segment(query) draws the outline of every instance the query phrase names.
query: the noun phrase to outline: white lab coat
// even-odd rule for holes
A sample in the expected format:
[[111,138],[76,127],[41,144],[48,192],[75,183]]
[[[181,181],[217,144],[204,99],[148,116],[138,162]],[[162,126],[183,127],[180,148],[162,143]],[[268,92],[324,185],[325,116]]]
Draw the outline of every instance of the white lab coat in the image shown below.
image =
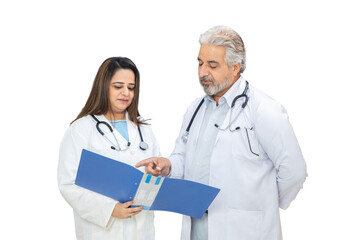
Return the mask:
[[[279,208],[286,209],[302,187],[307,175],[306,165],[293,130],[288,120],[286,110],[278,103],[252,86],[249,86],[248,94],[249,98],[248,104],[232,125],[232,129],[240,125],[241,129],[233,132],[227,130],[218,132],[210,163],[209,185],[222,189],[208,209],[208,232],[209,240],[232,240],[236,239],[247,240],[282,240],[279,212]],[[203,104],[193,122],[186,145],[181,138],[195,110],[202,98],[199,98],[193,102],[184,115],[183,124],[173,152],[169,158],[172,164],[171,176],[186,179],[193,168],[192,164],[199,132],[206,108],[206,104]],[[183,216],[182,239],[190,240],[191,222],[190,217]],[[245,79],[241,78],[231,87],[237,87],[236,95],[241,94],[245,87]],[[239,111],[244,99],[239,99],[233,110],[233,117]],[[228,127],[230,110],[226,116],[221,128]],[[227,100],[233,101],[234,95]]]
[[[155,138],[149,125],[141,125],[141,128],[144,141],[149,145],[148,149],[144,151],[139,149],[140,138],[137,127],[133,122],[127,120],[128,133],[131,144],[130,149],[123,151],[116,151],[111,149],[111,144],[97,131],[95,120],[90,116],[85,116],[72,124],[65,134],[61,144],[58,171],[58,181],[60,192],[73,209],[75,221],[76,235],[78,240],[97,240],[112,239],[151,240],[155,239],[154,234],[154,215],[152,211],[143,211],[137,215],[127,219],[120,219],[112,217],[111,215],[117,201],[115,200],[80,187],[74,184],[82,149],[86,149],[133,166],[138,162],[149,157],[156,157],[160,156],[159,147]],[[127,142],[118,131],[114,130],[114,133],[121,147],[125,148]],[[117,147],[114,137],[110,134],[106,126],[102,123],[101,128],[104,132],[108,132],[107,136]],[[104,116],[96,116],[101,121],[105,121],[110,124]],[[140,170],[144,170],[143,166]]]

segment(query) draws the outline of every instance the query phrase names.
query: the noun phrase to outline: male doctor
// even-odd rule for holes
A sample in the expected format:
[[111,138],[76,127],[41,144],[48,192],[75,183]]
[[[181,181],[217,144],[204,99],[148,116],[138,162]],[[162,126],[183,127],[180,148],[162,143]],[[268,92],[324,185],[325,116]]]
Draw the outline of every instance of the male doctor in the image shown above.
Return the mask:
[[279,208],[286,209],[295,198],[307,176],[306,165],[293,130],[288,120],[288,115],[282,105],[249,84],[242,76],[246,66],[245,48],[241,37],[232,29],[222,26],[218,26],[210,29],[200,36],[199,40],[201,45],[198,57],[198,69],[199,79],[206,95],[194,101],[185,113],[182,127],[173,152],[169,158],[149,158],[138,163],[137,167],[146,166],[147,172],[154,175],[168,176],[187,179],[216,187],[222,189],[201,219],[191,218],[184,215],[181,239],[202,240],[232,240],[236,239],[249,240],[282,240],[279,212]]

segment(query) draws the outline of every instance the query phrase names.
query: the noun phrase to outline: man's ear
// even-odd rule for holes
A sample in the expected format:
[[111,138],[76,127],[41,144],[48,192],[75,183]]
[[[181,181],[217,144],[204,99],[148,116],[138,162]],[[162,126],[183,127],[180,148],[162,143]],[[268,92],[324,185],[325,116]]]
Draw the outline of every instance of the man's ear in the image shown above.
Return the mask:
[[232,66],[232,73],[233,77],[237,76],[240,72],[240,71],[242,64],[240,63],[238,63]]

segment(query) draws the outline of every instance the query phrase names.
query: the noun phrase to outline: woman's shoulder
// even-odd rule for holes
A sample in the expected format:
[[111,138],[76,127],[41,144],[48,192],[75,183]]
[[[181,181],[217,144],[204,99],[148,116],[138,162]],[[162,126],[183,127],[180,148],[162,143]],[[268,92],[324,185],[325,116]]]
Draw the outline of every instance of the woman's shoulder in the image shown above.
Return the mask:
[[[73,122],[71,124],[66,131],[63,138],[63,143],[82,140],[86,142],[88,138],[89,140],[92,133],[91,127],[91,122],[88,116],[87,116],[80,118]],[[94,127],[96,128],[95,124]]]
[[91,122],[93,121],[90,115],[88,115],[83,117],[82,117],[73,122],[70,126],[70,128],[72,131],[87,132],[91,129],[92,125],[96,126]]

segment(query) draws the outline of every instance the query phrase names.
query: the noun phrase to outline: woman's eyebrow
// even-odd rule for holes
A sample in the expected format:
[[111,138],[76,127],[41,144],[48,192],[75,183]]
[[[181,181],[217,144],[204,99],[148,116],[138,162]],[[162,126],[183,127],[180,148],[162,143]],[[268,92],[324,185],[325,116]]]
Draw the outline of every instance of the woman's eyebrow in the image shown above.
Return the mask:
[[[123,82],[114,82],[111,84],[126,84]],[[129,85],[135,85],[135,83],[129,83]]]

